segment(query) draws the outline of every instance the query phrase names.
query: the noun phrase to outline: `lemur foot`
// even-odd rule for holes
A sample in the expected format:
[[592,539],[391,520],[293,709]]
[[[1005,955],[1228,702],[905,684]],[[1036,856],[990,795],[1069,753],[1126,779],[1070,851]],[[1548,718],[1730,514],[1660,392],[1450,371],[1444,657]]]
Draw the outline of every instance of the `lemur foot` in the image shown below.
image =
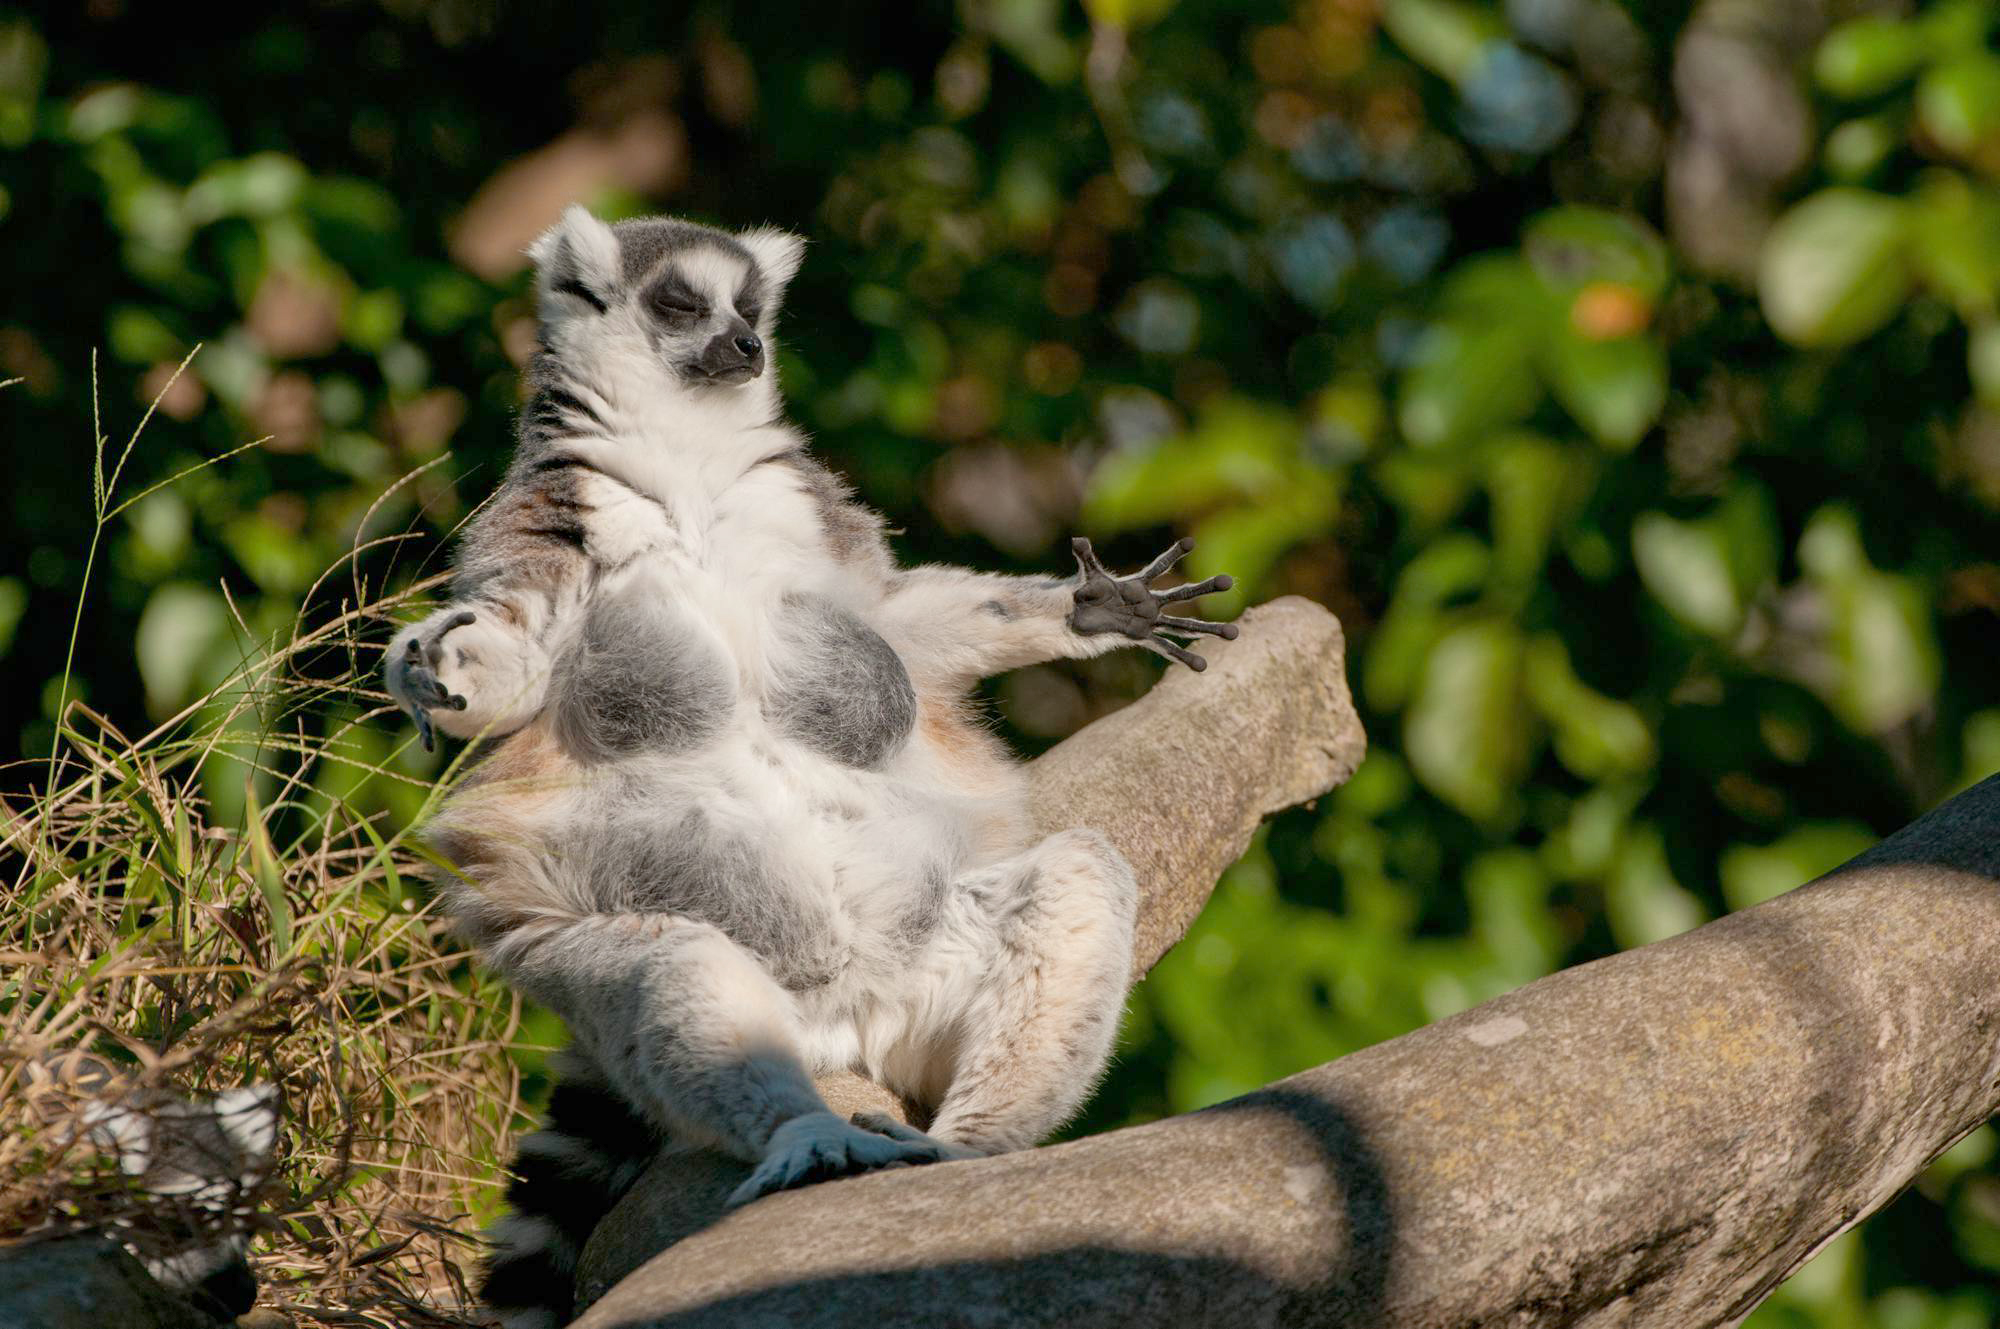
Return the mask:
[[911,1131],[922,1143],[859,1127],[829,1112],[813,1112],[796,1117],[777,1127],[761,1160],[749,1178],[730,1195],[726,1205],[733,1209],[772,1192],[882,1168],[945,1161],[950,1147]]
[[978,1150],[939,1139],[880,1112],[865,1111],[853,1114],[850,1121],[864,1129],[910,1144],[931,1148],[938,1152],[939,1161],[963,1161],[987,1156]]
[[465,697],[454,693],[439,680],[436,672],[443,659],[443,638],[453,630],[476,623],[477,615],[463,610],[446,620],[424,641],[419,633],[407,639],[401,659],[395,662],[392,691],[417,724],[422,745],[426,751],[434,750],[435,732],[428,712],[441,705],[463,712],[468,704]]
[[1078,562],[1080,580],[1069,622],[1080,635],[1120,632],[1155,652],[1199,672],[1206,668],[1206,660],[1165,637],[1167,631],[1184,638],[1207,633],[1230,641],[1239,635],[1236,625],[1163,614],[1161,606],[1232,588],[1234,579],[1226,574],[1156,592],[1148,584],[1174,567],[1194,546],[1194,540],[1184,537],[1140,571],[1127,577],[1116,577],[1098,560],[1088,539],[1079,536],[1071,541]]

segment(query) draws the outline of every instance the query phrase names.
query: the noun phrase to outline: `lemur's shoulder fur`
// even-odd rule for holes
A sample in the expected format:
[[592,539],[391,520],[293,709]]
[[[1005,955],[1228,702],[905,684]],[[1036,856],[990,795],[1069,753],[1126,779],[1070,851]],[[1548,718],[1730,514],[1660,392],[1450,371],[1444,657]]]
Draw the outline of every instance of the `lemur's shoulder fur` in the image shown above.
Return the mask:
[[[526,1140],[484,1293],[516,1327],[560,1324],[576,1249],[661,1137],[709,1143],[753,1165],[736,1199],[872,1167],[962,1157],[1031,1145],[1076,1110],[1102,1068],[1122,1005],[1136,896],[1130,868],[1104,837],[1080,830],[1035,840],[1017,765],[963,707],[971,684],[1008,668],[1136,644],[1201,667],[1162,632],[1234,634],[1233,628],[1165,615],[1162,606],[1227,586],[1227,578],[1154,592],[1185,542],[1133,577],[1113,578],[1079,541],[1079,573],[1065,580],[895,565],[881,522],[785,423],[770,368],[778,308],[803,246],[770,228],[732,234],[665,218],[606,224],[575,208],[533,247],[542,348],[528,367],[516,458],[460,545],[449,603],[390,643],[387,682],[423,732],[482,739],[490,751],[451,792],[427,832],[458,869],[440,888],[458,928],[520,988],[564,1016],[575,1039],[548,1129]],[[812,1087],[815,1074],[852,1069],[876,1078],[928,1114],[928,1130],[834,1117]]]

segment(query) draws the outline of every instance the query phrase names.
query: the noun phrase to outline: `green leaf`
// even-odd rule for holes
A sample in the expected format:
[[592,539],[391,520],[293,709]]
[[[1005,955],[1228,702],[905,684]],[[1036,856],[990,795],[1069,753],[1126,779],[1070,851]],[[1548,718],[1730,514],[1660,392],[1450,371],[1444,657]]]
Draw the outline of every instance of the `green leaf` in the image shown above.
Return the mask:
[[1689,626],[1715,637],[1729,637],[1740,627],[1749,599],[1775,576],[1778,556],[1777,519],[1767,492],[1755,485],[1741,482],[1711,513],[1694,521],[1681,521],[1657,512],[1642,513],[1633,523],[1633,559],[1646,589],[1677,618]]
[[1641,336],[1599,341],[1585,338],[1566,328],[1552,336],[1544,364],[1554,396],[1597,442],[1612,450],[1626,451],[1636,444],[1656,422],[1665,406],[1668,384],[1668,366],[1665,350],[1652,338]]
[[1635,519],[1632,536],[1635,565],[1648,592],[1681,622],[1713,637],[1724,637],[1734,632],[1742,620],[1744,606],[1731,575],[1721,533],[1710,524],[1680,521],[1657,512],[1647,512]]
[[1838,25],[1823,38],[1814,57],[1813,73],[1821,88],[1838,97],[1858,99],[1875,96],[1910,78],[1931,55],[1925,32],[1915,26],[1890,18],[1866,17]]
[[1708,914],[1699,900],[1676,882],[1666,858],[1660,830],[1650,825],[1636,828],[1628,835],[1613,872],[1605,884],[1605,910],[1612,934],[1620,948],[1632,948],[1663,940],[1706,923]]
[[1964,159],[1992,152],[2000,135],[2000,56],[1981,52],[1954,58],[1931,68],[1919,83],[1915,101],[1919,122],[1935,142]]
[[1223,398],[1208,406],[1194,429],[1183,435],[1109,455],[1091,474],[1082,513],[1085,525],[1109,533],[1186,519],[1218,504],[1261,499],[1287,491],[1305,468],[1300,456],[1300,425],[1288,410],[1239,398]]
[[242,159],[219,162],[207,169],[188,189],[185,202],[188,213],[198,224],[229,216],[271,217],[295,208],[310,178],[304,166],[294,159],[278,152],[264,152]]
[[1174,0],[1085,0],[1084,8],[1094,21],[1128,29],[1153,23],[1165,16],[1173,8]]
[[1594,282],[1609,282],[1632,288],[1651,306],[1665,291],[1671,269],[1666,247],[1660,236],[1638,219],[1599,208],[1572,205],[1543,212],[1530,221],[1523,232],[1523,250],[1534,271],[1554,290],[1569,293]]
[[29,598],[26,583],[20,578],[12,576],[0,576],[0,658],[5,658],[11,651],[17,629],[25,613]]
[[1908,208],[1899,200],[1849,186],[1822,190],[1788,211],[1769,231],[1760,256],[1758,282],[1764,313],[1777,334],[1796,345],[1813,348],[1843,346],[1873,333],[1893,318],[1911,293]]
[[362,350],[381,351],[402,334],[404,312],[401,298],[394,290],[384,289],[360,294],[349,300],[342,318],[344,332],[349,343]]
[[1517,846],[1485,852],[1468,865],[1465,875],[1465,894],[1473,932],[1508,973],[1513,985],[1527,982],[1554,970],[1560,961],[1563,939],[1549,908],[1550,881],[1544,867],[1534,854]]
[[1538,339],[1517,326],[1452,322],[1434,327],[1427,335],[1421,359],[1403,375],[1398,402],[1398,421],[1405,439],[1419,448],[1439,448],[1463,445],[1488,430],[1520,420],[1532,411],[1542,395],[1539,380],[1532,367]]
[[1328,476],[1319,484],[1303,484],[1260,505],[1238,507],[1213,514],[1192,528],[1198,547],[1188,562],[1189,575],[1199,578],[1227,571],[1238,580],[1236,587],[1205,603],[1220,611],[1240,607],[1286,553],[1297,545],[1332,531],[1338,511],[1337,495]]
[[1455,267],[1445,278],[1438,295],[1437,310],[1443,319],[1542,326],[1561,308],[1561,301],[1552,298],[1546,282],[1520,254],[1504,252],[1473,256]]
[[1574,673],[1566,646],[1551,633],[1535,639],[1527,655],[1526,686],[1528,698],[1551,728],[1556,755],[1566,768],[1584,780],[1597,781],[1640,775],[1651,769],[1656,755],[1652,732],[1636,708],[1592,690]]
[[1560,515],[1576,493],[1585,489],[1595,473],[1587,458],[1579,460],[1571,451],[1536,434],[1520,431],[1496,440],[1489,457],[1486,476],[1494,538],[1494,578],[1525,591],[1542,572]]
[[1524,644],[1518,629],[1498,619],[1482,618],[1464,622],[1446,631],[1431,649],[1404,724],[1405,751],[1415,775],[1436,796],[1476,821],[1494,823],[1506,819],[1529,761],[1532,737],[1528,709],[1521,703]]
[[245,785],[246,833],[249,844],[252,875],[268,912],[276,955],[289,953],[292,943],[292,915],[278,858],[270,841],[263,812],[252,781]]
[[2000,322],[1986,321],[1973,328],[1968,339],[1968,372],[1980,402],[1990,408],[2000,408]]
[[2000,199],[1990,189],[1973,187],[1956,173],[1933,172],[1913,198],[1910,251],[1917,273],[1927,286],[1953,303],[1962,317],[1970,319],[1992,314],[1996,289],[2000,291]]
[[1924,35],[1934,58],[1945,59],[1983,48],[1996,16],[1992,0],[1938,0],[1922,8],[1923,12],[1915,18],[1915,24]]
[[1480,590],[1485,585],[1493,559],[1484,544],[1468,533],[1448,533],[1432,541],[1406,566],[1399,578],[1389,607],[1370,640],[1361,681],[1370,705],[1386,710],[1401,709],[1417,685],[1433,646],[1447,625],[1442,607],[1453,600]]
[[1506,27],[1498,15],[1489,9],[1447,0],[1387,0],[1382,9],[1383,28],[1415,61],[1455,84],[1472,75],[1489,43],[1506,37]]
[[1828,642],[1836,665],[1833,678],[1821,689],[1837,715],[1855,732],[1866,735],[1881,734],[1931,706],[1943,672],[1929,597],[1921,582],[1879,571],[1869,562],[1854,514],[1843,507],[1829,506],[1813,514],[1799,543],[1799,562],[1826,601],[1831,620]]
[[1859,183],[1880,168],[1905,140],[1907,132],[1904,115],[1898,110],[1846,121],[1835,128],[1827,137],[1822,156],[1828,174],[1842,183]]
[[1767,845],[1735,845],[1724,851],[1719,868],[1723,897],[1732,911],[1747,908],[1794,889],[1835,868],[1872,846],[1879,838],[1865,826],[1852,822],[1812,822],[1791,831]]
[[201,677],[201,670],[216,643],[224,637],[228,628],[227,610],[220,596],[209,589],[175,582],[155,589],[140,617],[134,647],[150,710],[159,715],[169,714],[190,699]]

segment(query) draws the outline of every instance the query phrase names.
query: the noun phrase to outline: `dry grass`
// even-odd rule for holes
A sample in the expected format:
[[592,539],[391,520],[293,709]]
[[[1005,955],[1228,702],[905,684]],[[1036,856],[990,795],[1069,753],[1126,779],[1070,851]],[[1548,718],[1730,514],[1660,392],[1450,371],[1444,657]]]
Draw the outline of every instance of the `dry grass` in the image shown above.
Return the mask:
[[[108,1226],[141,1233],[162,1223],[161,1205],[80,1140],[78,1116],[95,1099],[141,1102],[162,1089],[193,1096],[251,1083],[279,1086],[283,1120],[275,1171],[241,1200],[257,1230],[252,1255],[266,1303],[324,1325],[478,1324],[466,1285],[478,1254],[469,1235],[493,1197],[505,1146],[520,1120],[519,1079],[508,1050],[519,1032],[520,1005],[449,942],[420,881],[440,868],[386,810],[388,789],[408,808],[436,798],[431,782],[398,767],[379,703],[356,682],[372,676],[392,599],[372,603],[357,573],[351,598],[285,642],[256,647],[246,627],[243,667],[177,718],[135,739],[78,703],[67,705],[55,753],[31,763],[36,792],[0,805],[0,1207],[0,1243]],[[86,1089],[49,1080],[51,1058],[80,1048],[113,1065],[113,1083]],[[97,489],[100,524],[118,511],[101,461]]]

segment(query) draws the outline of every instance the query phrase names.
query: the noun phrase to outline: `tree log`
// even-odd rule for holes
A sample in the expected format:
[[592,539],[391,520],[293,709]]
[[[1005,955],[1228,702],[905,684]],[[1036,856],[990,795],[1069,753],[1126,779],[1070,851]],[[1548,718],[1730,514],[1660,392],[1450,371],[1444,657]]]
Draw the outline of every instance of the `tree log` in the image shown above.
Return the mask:
[[1480,1007],[1201,1112],[1027,1153],[858,1178],[765,1198],[651,1260],[598,1302],[578,1329],[748,1325],[1206,1326],[1347,1326],[1357,1329],[1522,1325],[1716,1326],[1734,1324],[1817,1249],[1898,1194],[1926,1165],[2000,1107],[2000,776],[1963,794],[1816,883],[1678,937],[1548,977]]
[[[1132,979],[1135,983],[1186,931],[1224,869],[1243,853],[1264,817],[1321,795],[1350,777],[1366,745],[1346,684],[1344,637],[1337,619],[1313,602],[1290,596],[1245,612],[1238,641],[1202,643],[1211,665],[1201,675],[1175,666],[1143,699],[1088,726],[1029,765],[1031,808],[1040,833],[1087,826],[1106,833],[1132,863],[1141,887]],[[579,1263],[578,1301],[585,1306],[648,1258],[721,1217],[723,1200],[749,1172],[740,1162],[709,1151],[678,1150],[664,1154],[596,1230]],[[911,1113],[887,1091],[855,1074],[823,1078],[818,1085],[831,1106],[845,1114],[868,1107],[911,1121]]]

